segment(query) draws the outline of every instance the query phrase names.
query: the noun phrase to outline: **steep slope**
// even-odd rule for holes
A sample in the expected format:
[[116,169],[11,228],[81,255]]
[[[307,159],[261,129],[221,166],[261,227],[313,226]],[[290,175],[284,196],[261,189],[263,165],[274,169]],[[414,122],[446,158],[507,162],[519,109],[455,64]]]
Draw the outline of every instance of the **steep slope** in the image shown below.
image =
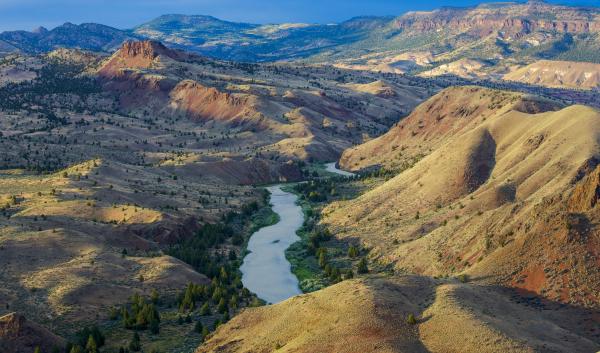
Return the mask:
[[50,352],[54,349],[63,349],[66,344],[65,340],[53,334],[45,328],[33,322],[29,321],[22,315],[12,313],[0,317],[0,353],[21,353],[32,352],[38,347],[44,352]]
[[472,86],[452,87],[442,91],[420,105],[407,117],[403,119],[385,134],[379,137],[345,151],[340,159],[339,163],[344,169],[355,170],[379,164],[389,169],[402,169],[428,154],[450,138],[476,126],[490,116],[499,115],[509,110],[515,110],[534,113],[542,111],[558,109],[558,103],[519,93],[494,90]]
[[584,89],[594,89],[600,87],[600,64],[577,62],[558,61],[540,60],[513,71],[503,76],[503,80],[513,81],[549,87],[571,88]]
[[[440,120],[436,119],[439,113],[433,110],[423,116],[429,119],[408,119],[395,128],[399,142],[404,143],[400,126],[409,131],[406,145],[415,147],[406,150],[408,154],[430,150],[427,155],[384,184],[353,200],[334,204],[324,210],[324,222],[341,237],[358,237],[365,246],[373,249],[373,257],[384,263],[392,263],[396,269],[432,275],[445,275],[463,272],[470,273],[485,281],[521,288],[553,300],[597,308],[599,301],[597,289],[600,284],[597,255],[600,250],[594,197],[593,176],[584,177],[595,170],[600,149],[600,114],[592,108],[580,106],[533,114],[538,108],[523,110],[524,104],[509,94],[501,109],[491,110],[487,107],[473,115],[451,114]],[[418,111],[448,94],[446,105],[452,107],[454,102],[469,110],[461,93],[473,87],[457,90],[447,90],[422,105]],[[574,190],[583,190],[576,193],[582,207],[576,211],[569,210],[568,202]],[[387,157],[405,158],[401,149],[387,151]],[[377,155],[377,146],[368,142],[370,154]],[[471,91],[474,100],[483,92]],[[417,140],[410,131],[423,135]]]
[[[413,353],[418,352],[446,353],[507,352],[592,352],[600,347],[580,331],[580,326],[589,316],[581,316],[575,320],[568,319],[569,315],[577,315],[577,310],[565,310],[560,315],[546,311],[542,312],[519,303],[498,289],[443,280],[434,280],[413,276],[400,276],[389,278],[371,278],[345,281],[317,292],[296,297],[275,305],[247,310],[228,323],[218,328],[216,332],[197,352],[282,352],[364,353],[375,352]],[[410,313],[419,318],[416,325],[408,324],[406,319]]]

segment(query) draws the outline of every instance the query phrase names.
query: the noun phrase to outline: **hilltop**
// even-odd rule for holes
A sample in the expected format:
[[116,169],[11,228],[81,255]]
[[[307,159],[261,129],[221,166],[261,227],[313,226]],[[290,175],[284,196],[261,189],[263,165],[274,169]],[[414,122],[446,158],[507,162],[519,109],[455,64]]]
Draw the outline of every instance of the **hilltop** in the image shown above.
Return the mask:
[[13,353],[33,351],[38,347],[44,351],[50,351],[53,349],[59,349],[64,347],[66,343],[65,340],[53,334],[45,328],[33,322],[28,321],[24,316],[12,313],[0,317],[0,352],[5,353]]

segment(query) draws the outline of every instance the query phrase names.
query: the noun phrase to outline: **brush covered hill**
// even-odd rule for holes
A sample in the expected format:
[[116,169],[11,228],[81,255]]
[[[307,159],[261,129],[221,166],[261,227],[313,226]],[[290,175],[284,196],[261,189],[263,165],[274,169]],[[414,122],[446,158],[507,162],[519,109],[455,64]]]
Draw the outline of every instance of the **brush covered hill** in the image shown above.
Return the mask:
[[261,25],[229,22],[206,16],[165,15],[138,26],[133,30],[136,35],[166,42],[176,46],[186,47],[201,53],[215,57],[245,61],[266,61],[302,59],[330,62],[377,70],[403,70],[410,62],[414,68],[421,67],[423,63],[400,55],[428,52],[433,59],[426,64],[436,66],[461,59],[505,59],[509,58],[554,59],[597,62],[598,34],[600,30],[599,10],[595,7],[580,7],[556,5],[537,0],[522,3],[506,2],[481,4],[473,7],[445,7],[429,11],[414,11],[395,17],[359,17],[337,24],[289,24]]
[[[222,266],[233,264],[239,259],[243,243],[251,228],[273,219],[266,206],[265,193],[255,185],[300,180],[309,172],[304,163],[311,160],[335,161],[344,149],[368,136],[379,135],[437,87],[419,87],[421,80],[368,73],[364,75],[333,68],[290,64],[250,64],[223,62],[168,48],[157,42],[127,42],[110,56],[65,48],[36,56],[13,54],[0,62],[1,81],[0,92],[0,263],[0,315],[19,312],[70,340],[81,327],[98,323],[107,335],[107,351],[127,345],[132,333],[108,318],[112,309],[127,305],[134,293],[147,297],[157,290],[162,301],[158,310],[166,317],[157,336],[140,331],[146,349],[166,351],[165,347],[195,346],[202,336],[190,334],[177,324],[178,295],[189,283],[208,284]],[[175,248],[198,236],[210,244],[188,252],[203,258],[195,263]],[[354,89],[346,84],[366,85],[383,81],[384,94]],[[227,225],[226,232],[213,231],[207,236],[198,234],[209,224]],[[239,308],[249,304],[253,296],[239,296]],[[207,316],[204,323],[213,325],[217,317]]]
[[[600,134],[598,110],[583,106],[572,106],[556,110],[556,106],[521,95],[471,87],[445,90],[416,109],[415,114],[403,121],[386,135],[350,152],[355,153],[364,149],[375,159],[358,158],[359,163],[382,163],[381,155],[388,161],[410,159],[393,179],[353,200],[334,204],[324,210],[324,221],[341,237],[358,237],[365,246],[373,249],[373,259],[392,264],[398,271],[408,271],[435,276],[465,273],[484,281],[516,288],[553,300],[597,309],[600,278],[597,260],[600,249],[596,218],[598,158]],[[429,110],[441,99],[449,111]],[[388,146],[391,140],[400,145]]]
[[551,87],[582,89],[597,89],[600,85],[600,64],[581,62],[555,61],[546,60],[541,60],[517,69],[503,76],[503,80],[513,81],[542,86]]
[[263,155],[295,159],[332,160],[351,144],[361,142],[364,136],[380,134],[428,95],[429,90],[404,77],[395,77],[389,82],[384,95],[354,89],[346,84],[378,83],[378,75],[359,75],[353,72],[324,66],[297,66],[289,64],[258,65],[221,62],[168,48],[157,42],[145,41],[126,43],[96,70],[106,91],[115,93],[119,98],[119,108],[128,114],[149,115],[155,112],[174,118],[184,118],[208,125],[213,129],[237,134],[239,139],[224,142],[231,146],[234,152],[241,146],[254,145],[253,152],[259,151]]
[[[593,352],[599,347],[570,316],[582,314],[575,309],[564,309],[559,313],[549,310],[541,311],[509,296],[498,288],[461,283],[455,280],[437,279],[415,276],[395,276],[391,277],[374,277],[348,280],[319,291],[291,298],[279,304],[246,310],[218,329],[195,353],[215,352],[230,353],[251,352],[256,353],[279,352],[368,353],[373,352],[400,353],[431,352],[435,353],[518,352]],[[406,320],[411,313],[417,318],[414,324]]]
[[31,54],[38,54],[62,48],[81,49],[90,50],[98,52],[105,52],[113,50],[119,46],[125,41],[137,38],[134,34],[105,25],[94,23],[83,23],[78,25],[67,22],[50,30],[40,27],[32,31],[8,31],[0,33],[0,53],[5,52],[19,52]]

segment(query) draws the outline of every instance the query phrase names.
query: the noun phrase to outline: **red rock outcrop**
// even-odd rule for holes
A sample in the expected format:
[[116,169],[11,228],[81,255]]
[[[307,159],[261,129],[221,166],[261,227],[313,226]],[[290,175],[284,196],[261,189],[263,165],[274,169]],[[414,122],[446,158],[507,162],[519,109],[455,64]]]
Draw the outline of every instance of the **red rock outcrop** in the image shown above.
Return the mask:
[[167,57],[176,60],[180,60],[185,58],[186,54],[167,48],[161,42],[147,40],[149,41],[124,42],[121,47],[102,67],[98,72],[100,76],[108,78],[118,76],[123,69],[147,69],[153,67],[159,57]]

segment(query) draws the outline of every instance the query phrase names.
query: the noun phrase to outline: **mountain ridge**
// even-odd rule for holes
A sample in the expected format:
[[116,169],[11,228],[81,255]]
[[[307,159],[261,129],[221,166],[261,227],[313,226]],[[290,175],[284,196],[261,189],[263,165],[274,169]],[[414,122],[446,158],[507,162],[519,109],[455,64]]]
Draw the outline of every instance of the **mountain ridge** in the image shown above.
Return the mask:
[[[364,62],[363,55],[369,53],[385,58],[392,52],[398,54],[416,51],[431,51],[437,57],[435,61],[444,63],[461,58],[475,59],[479,54],[467,48],[472,45],[490,53],[478,58],[485,59],[503,57],[550,59],[557,57],[579,61],[600,61],[592,51],[600,46],[600,8],[556,5],[534,1],[525,3],[493,3],[467,7],[444,7],[431,11],[408,12],[399,16],[358,16],[336,24],[298,23],[282,23],[260,24],[227,21],[208,15],[165,14],[129,29],[118,29],[97,24],[86,23],[79,25],[66,23],[51,30],[2,32],[0,39],[6,48],[15,47],[26,52],[40,53],[62,45],[83,49],[113,51],[125,40],[145,38],[159,40],[165,44],[221,59],[252,61],[307,60],[314,62],[341,61]],[[87,43],[81,40],[86,36],[95,40]]]

